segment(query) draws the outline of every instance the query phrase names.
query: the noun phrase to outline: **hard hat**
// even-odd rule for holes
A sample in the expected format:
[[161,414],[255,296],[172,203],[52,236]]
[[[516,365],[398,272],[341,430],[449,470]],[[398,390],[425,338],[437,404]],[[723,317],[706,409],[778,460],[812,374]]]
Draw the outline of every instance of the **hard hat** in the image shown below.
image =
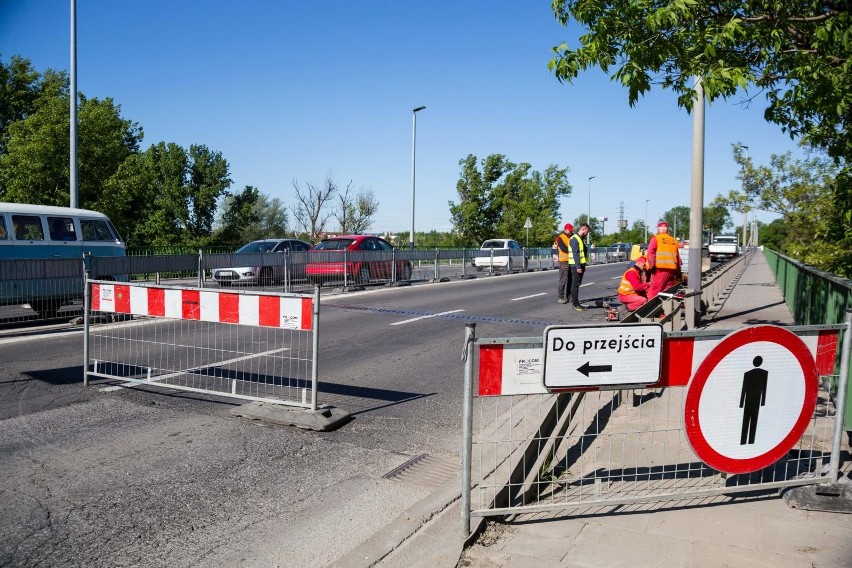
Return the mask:
[[574,230],[574,228],[572,224],[568,223],[564,225],[564,230],[567,231],[573,232]]
[[647,264],[647,259],[645,256],[641,256],[636,259],[635,259],[634,263],[637,265],[643,265],[643,266]]
[[665,220],[658,222],[657,227],[661,227],[665,226],[667,229],[669,226],[669,225]]

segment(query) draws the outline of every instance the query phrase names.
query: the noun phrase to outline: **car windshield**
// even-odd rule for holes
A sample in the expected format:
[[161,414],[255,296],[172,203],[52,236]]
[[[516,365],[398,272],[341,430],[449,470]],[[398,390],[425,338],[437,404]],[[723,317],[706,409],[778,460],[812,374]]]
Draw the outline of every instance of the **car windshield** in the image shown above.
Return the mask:
[[483,243],[481,248],[485,249],[490,248],[508,248],[505,241],[499,240],[490,240]]
[[273,241],[255,241],[247,244],[236,251],[237,254],[260,253],[270,252],[277,243]]
[[314,246],[312,250],[346,250],[354,241],[351,239],[331,239],[327,240],[324,240],[318,243]]

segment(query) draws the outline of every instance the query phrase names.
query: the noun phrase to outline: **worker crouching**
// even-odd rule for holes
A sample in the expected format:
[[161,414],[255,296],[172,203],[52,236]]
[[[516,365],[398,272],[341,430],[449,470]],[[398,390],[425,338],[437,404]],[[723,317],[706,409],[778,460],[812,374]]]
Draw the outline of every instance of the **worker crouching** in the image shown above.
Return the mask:
[[645,270],[647,264],[647,260],[643,255],[635,260],[635,264],[629,268],[622,277],[621,282],[618,288],[618,300],[623,303],[629,311],[633,311],[648,302],[647,293],[650,287]]

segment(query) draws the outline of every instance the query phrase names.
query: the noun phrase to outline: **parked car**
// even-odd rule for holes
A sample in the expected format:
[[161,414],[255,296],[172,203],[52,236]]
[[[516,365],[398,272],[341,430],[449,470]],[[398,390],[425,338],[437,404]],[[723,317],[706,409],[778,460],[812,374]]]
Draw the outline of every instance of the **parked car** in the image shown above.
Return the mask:
[[[248,243],[236,251],[234,255],[257,255],[251,264],[261,264],[257,266],[243,266],[218,269],[213,271],[213,278],[221,286],[226,287],[235,284],[258,284],[267,286],[284,279],[285,275],[285,262],[275,259],[267,264],[262,262],[264,253],[272,253],[303,252],[307,251],[312,247],[309,243],[296,239],[265,239]],[[304,264],[293,264],[288,268],[292,271],[291,278],[305,278]]]
[[518,242],[510,239],[490,239],[483,242],[480,248],[481,251],[488,251],[488,256],[477,256],[473,261],[473,265],[477,271],[490,270],[508,270],[510,265],[510,256],[511,258],[511,268],[526,271],[528,267],[528,258],[522,254],[523,249]]
[[394,259],[394,247],[382,238],[368,235],[345,235],[324,239],[312,247],[309,252],[306,273],[307,279],[316,285],[332,281],[350,280],[354,283],[363,285],[375,280],[391,280],[395,276],[396,280],[407,281],[411,279],[413,266],[409,259]]
[[616,261],[625,261],[629,259],[632,248],[632,245],[628,243],[615,243],[610,246],[608,250],[613,256]]
[[711,261],[716,261],[729,259],[739,255],[738,238],[736,235],[715,235],[708,248]]

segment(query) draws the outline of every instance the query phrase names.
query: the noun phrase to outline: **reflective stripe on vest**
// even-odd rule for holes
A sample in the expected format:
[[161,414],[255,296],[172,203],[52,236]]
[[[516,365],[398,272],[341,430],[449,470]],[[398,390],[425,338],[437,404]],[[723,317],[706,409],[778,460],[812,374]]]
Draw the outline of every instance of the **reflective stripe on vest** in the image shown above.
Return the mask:
[[666,234],[658,234],[656,237],[657,247],[655,264],[656,268],[663,269],[678,270],[678,244],[676,239]]
[[[557,241],[561,240],[565,247],[570,250],[570,239],[572,238],[563,232],[559,234],[556,238]],[[569,262],[569,253],[563,252],[557,245],[558,254],[558,258],[559,262]]]
[[619,295],[631,295],[636,293],[635,290],[630,282],[627,278],[627,276],[633,268],[627,270],[622,277],[621,282],[617,290]]
[[[578,248],[580,255],[580,264],[584,265],[588,263],[587,262],[585,252],[585,247],[582,239],[579,235],[575,234],[570,239],[576,239],[578,243]],[[575,264],[573,256],[573,250],[569,246],[568,263]]]

